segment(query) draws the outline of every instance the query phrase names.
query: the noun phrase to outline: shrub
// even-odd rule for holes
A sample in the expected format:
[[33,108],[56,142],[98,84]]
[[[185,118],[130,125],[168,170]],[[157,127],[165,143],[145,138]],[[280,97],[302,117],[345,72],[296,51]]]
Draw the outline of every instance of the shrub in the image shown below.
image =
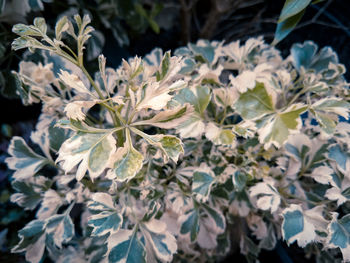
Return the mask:
[[[101,54],[98,59],[99,71],[92,77],[84,67],[84,45],[93,30],[88,16],[75,15],[75,25],[65,16],[57,22],[54,38],[48,37],[45,19],[36,18],[31,26],[18,24],[12,30],[20,36],[12,44],[13,49],[41,50],[45,64],[22,61],[16,75],[18,90],[24,104],[42,102],[42,113],[29,143],[18,137],[13,137],[8,151],[11,156],[6,161],[10,169],[14,170],[12,185],[17,192],[10,199],[26,210],[36,210],[36,218],[19,231],[20,242],[12,252],[25,252],[27,261],[38,262],[46,255],[57,262],[125,262],[214,261],[224,258],[236,244],[249,261],[255,261],[261,249],[272,250],[281,237],[289,244],[295,242],[319,260],[342,258],[335,248],[339,248],[345,261],[350,261],[350,228],[347,202],[350,197],[348,144],[350,133],[350,125],[338,118],[348,118],[349,108],[348,84],[343,77],[346,68],[338,62],[337,55],[328,47],[320,49],[312,41],[293,45],[290,56],[283,60],[277,49],[265,43],[262,38],[250,39],[242,46],[239,41],[227,44],[202,40],[176,50],[173,54],[156,49],[142,59],[137,57],[124,61],[118,69],[106,68],[106,58]],[[76,39],[77,48],[70,48],[63,41],[64,37]]]

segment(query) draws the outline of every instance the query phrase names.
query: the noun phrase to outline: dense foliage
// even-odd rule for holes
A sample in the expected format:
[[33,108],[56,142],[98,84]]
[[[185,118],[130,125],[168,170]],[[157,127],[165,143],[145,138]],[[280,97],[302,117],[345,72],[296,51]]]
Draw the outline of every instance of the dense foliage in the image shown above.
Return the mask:
[[[26,210],[36,210],[36,218],[19,231],[20,242],[12,252],[25,252],[27,261],[38,262],[46,255],[58,262],[125,262],[214,261],[224,257],[236,243],[250,262],[258,258],[260,249],[274,249],[277,240],[282,238],[290,244],[295,242],[320,261],[350,260],[349,236],[350,228],[348,211],[350,158],[348,152],[350,125],[338,119],[349,117],[349,84],[342,78],[346,68],[338,62],[337,55],[329,48],[320,49],[312,41],[293,45],[290,56],[283,60],[276,48],[264,43],[262,38],[250,39],[243,44],[238,41],[225,45],[221,42],[202,40],[176,50],[173,54],[156,49],[142,59],[137,57],[124,61],[118,69],[106,68],[106,57],[99,55],[99,71],[92,77],[84,67],[84,46],[93,31],[89,17],[75,15],[74,22],[63,16],[57,23],[54,37],[48,36],[45,20],[37,17],[32,25],[17,24],[12,30],[20,36],[11,44],[14,49],[39,50],[46,61],[36,64],[30,61],[22,61],[16,76],[18,91],[25,105],[42,102],[42,113],[29,143],[19,137],[12,137],[7,164],[14,172],[12,185],[17,192],[10,199]],[[76,47],[67,46],[66,38],[75,40]]]

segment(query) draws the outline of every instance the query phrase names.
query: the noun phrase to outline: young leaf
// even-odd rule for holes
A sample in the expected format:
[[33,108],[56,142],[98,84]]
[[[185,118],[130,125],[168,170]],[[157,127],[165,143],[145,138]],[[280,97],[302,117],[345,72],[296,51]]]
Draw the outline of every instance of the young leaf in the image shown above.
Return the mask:
[[96,101],[74,101],[67,104],[64,110],[64,112],[66,112],[67,117],[71,119],[80,121],[84,120],[86,116],[82,109],[86,110],[86,111],[92,107],[96,104]]
[[107,241],[108,250],[107,253],[108,262],[113,263],[145,263],[146,261],[146,252],[144,244],[138,237],[138,233],[136,229],[132,230],[121,229],[116,233],[110,236]]
[[123,147],[119,148],[116,153],[112,155],[111,159],[112,169],[108,172],[107,177],[110,179],[115,179],[121,182],[132,179],[139,172],[142,167],[143,163],[143,155],[134,148],[131,141],[130,132],[127,128],[126,131],[126,135],[127,139]]
[[105,193],[96,193],[92,196],[92,200],[88,204],[88,208],[94,213],[98,213],[89,217],[88,225],[92,226],[94,228],[92,232],[92,236],[102,236],[108,233],[112,234],[116,233],[119,229],[123,221],[123,217],[121,216],[110,195]]
[[197,200],[201,202],[205,202],[208,200],[210,192],[212,186],[215,182],[215,175],[212,170],[203,163],[198,169],[194,170],[193,174],[192,191],[194,194]]
[[80,93],[84,93],[91,94],[87,87],[86,88],[83,82],[82,82],[78,76],[74,74],[70,74],[70,73],[61,69],[61,73],[58,74],[58,75],[60,79],[66,86],[75,90],[75,92]]
[[20,179],[30,178],[38,172],[42,168],[49,163],[49,160],[37,154],[31,149],[29,147],[24,140],[20,137],[14,136],[11,141],[8,150],[9,155],[12,156],[6,159],[7,166],[11,169],[16,171],[13,175],[13,178]]
[[57,40],[61,40],[62,34],[63,33],[68,30],[69,26],[68,20],[67,16],[64,16],[58,20],[55,26],[55,32],[56,38]]
[[63,143],[59,151],[59,155],[56,162],[63,162],[62,167],[66,172],[71,171],[75,166],[79,164],[76,174],[77,181],[80,181],[88,170],[89,174],[92,179],[93,179],[99,176],[107,167],[110,158],[116,149],[116,141],[113,136],[113,132],[107,130],[105,133],[90,133],[78,132],[72,137]]

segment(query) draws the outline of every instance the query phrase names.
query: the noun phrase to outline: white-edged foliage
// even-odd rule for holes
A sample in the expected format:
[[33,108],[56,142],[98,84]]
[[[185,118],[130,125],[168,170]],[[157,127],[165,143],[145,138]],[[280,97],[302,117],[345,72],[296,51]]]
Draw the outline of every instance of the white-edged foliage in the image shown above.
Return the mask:
[[[13,49],[44,50],[45,63],[21,62],[16,78],[18,92],[24,104],[43,102],[42,114],[31,138],[32,144],[19,137],[13,137],[8,150],[7,165],[14,172],[12,184],[15,192],[10,200],[27,210],[36,210],[36,218],[19,231],[20,243],[13,248],[13,252],[25,252],[27,262],[40,262],[45,255],[59,262],[196,262],[219,260],[230,252],[230,243],[239,244],[241,251],[251,263],[257,260],[260,249],[273,249],[280,237],[290,244],[295,242],[321,261],[326,254],[335,262],[342,257],[335,248],[339,248],[345,261],[350,262],[350,222],[348,218],[350,194],[350,125],[341,121],[349,118],[349,84],[344,80],[345,67],[338,62],[336,54],[329,48],[319,49],[313,42],[292,45],[290,56],[285,59],[280,56],[279,51],[259,38],[225,44],[221,42],[202,40],[176,50],[173,54],[156,49],[144,58],[137,57],[124,60],[118,69],[106,68],[106,58],[101,54],[98,59],[99,70],[92,78],[85,69],[83,55],[84,45],[93,32],[89,17],[76,15],[74,21],[64,16],[57,22],[54,39],[47,36],[45,19],[36,18],[33,25],[16,25],[13,30],[19,37],[13,43]],[[77,49],[68,49],[64,41],[67,34],[77,41]]]

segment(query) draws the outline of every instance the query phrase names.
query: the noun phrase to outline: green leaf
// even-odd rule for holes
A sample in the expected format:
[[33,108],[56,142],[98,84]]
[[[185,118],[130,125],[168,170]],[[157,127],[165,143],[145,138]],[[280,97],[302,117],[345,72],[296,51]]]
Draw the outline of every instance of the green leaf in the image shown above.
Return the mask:
[[273,41],[271,44],[271,45],[275,45],[285,38],[295,27],[299,22],[301,19],[305,11],[305,10],[302,11],[288,18],[282,22],[278,23],[275,33],[275,36]]
[[123,221],[123,218],[114,203],[111,196],[106,193],[96,193],[91,197],[92,201],[88,202],[88,207],[94,214],[89,217],[88,225],[93,226],[92,236],[102,236],[108,233],[112,234],[118,231]]
[[110,158],[116,149],[116,141],[113,136],[113,131],[107,131],[104,133],[90,133],[78,132],[72,137],[63,143],[59,151],[59,155],[56,162],[63,162],[62,167],[66,172],[71,171],[74,167],[78,165],[76,177],[79,182],[84,176],[87,170],[89,174],[92,179],[93,179],[99,176],[107,167]]
[[192,191],[195,195],[196,199],[201,202],[205,202],[208,200],[210,192],[212,186],[215,182],[215,175],[211,169],[205,165],[201,165],[198,169],[195,170],[193,174]]
[[349,214],[342,217],[341,219],[337,220],[338,214],[339,213],[333,213],[333,217],[332,222],[328,225],[328,229],[329,235],[328,234],[327,244],[328,242],[330,248],[340,248],[341,251],[343,255],[343,260],[345,261],[349,261],[350,259],[350,216]]
[[328,151],[328,158],[336,162],[337,166],[340,170],[344,172],[347,171],[347,165],[349,157],[347,153],[343,151],[339,145],[335,145],[331,147],[330,147]]
[[282,112],[278,112],[272,116],[265,122],[263,127],[258,130],[260,142],[265,144],[265,149],[269,148],[271,144],[275,145],[277,147],[281,147],[288,138],[289,134],[295,133],[299,131],[302,125],[300,115],[306,111],[307,107],[301,104],[294,104]]
[[189,235],[190,237],[191,242],[193,242],[196,240],[199,230],[199,212],[197,209],[193,209],[188,211],[183,215],[180,216],[178,220],[180,224],[180,234],[185,235]]
[[274,107],[272,98],[267,91],[263,83],[257,83],[254,89],[246,91],[246,92],[241,94],[234,106],[237,112],[245,119],[252,120],[274,112]]
[[34,175],[47,164],[49,163],[49,160],[35,153],[26,143],[22,137],[14,136],[11,141],[8,149],[8,153],[11,157],[7,157],[5,161],[10,169],[15,170],[14,175],[13,173],[13,178],[18,179],[23,179],[32,177]]
[[130,133],[129,129],[126,129],[126,135],[127,139],[123,147],[119,148],[116,153],[112,157],[112,163],[114,163],[112,169],[108,172],[107,177],[110,179],[115,179],[120,182],[132,179],[139,172],[143,165],[143,155],[134,148],[131,141]]
[[286,0],[286,1],[281,12],[278,22],[279,23],[299,13],[305,9],[311,2],[311,0]]
[[18,244],[11,250],[12,253],[16,253],[25,252],[26,260],[32,263],[39,263],[44,253],[45,247],[45,241],[46,237],[45,232],[45,228],[46,224],[45,221],[39,220],[34,220],[29,223],[22,229],[18,233],[20,240]]
[[108,262],[113,263],[141,263],[146,262],[146,253],[144,245],[142,241],[138,237],[138,233],[136,229],[130,230],[121,229],[116,233],[110,236],[107,241],[108,249],[107,254]]
[[75,233],[74,225],[69,215],[70,212],[74,205],[74,203],[72,203],[69,208],[68,208],[64,214],[56,215],[54,215],[47,219],[46,231],[47,233],[52,235],[54,243],[58,248],[62,248],[62,244],[66,244],[67,243],[74,237]]

